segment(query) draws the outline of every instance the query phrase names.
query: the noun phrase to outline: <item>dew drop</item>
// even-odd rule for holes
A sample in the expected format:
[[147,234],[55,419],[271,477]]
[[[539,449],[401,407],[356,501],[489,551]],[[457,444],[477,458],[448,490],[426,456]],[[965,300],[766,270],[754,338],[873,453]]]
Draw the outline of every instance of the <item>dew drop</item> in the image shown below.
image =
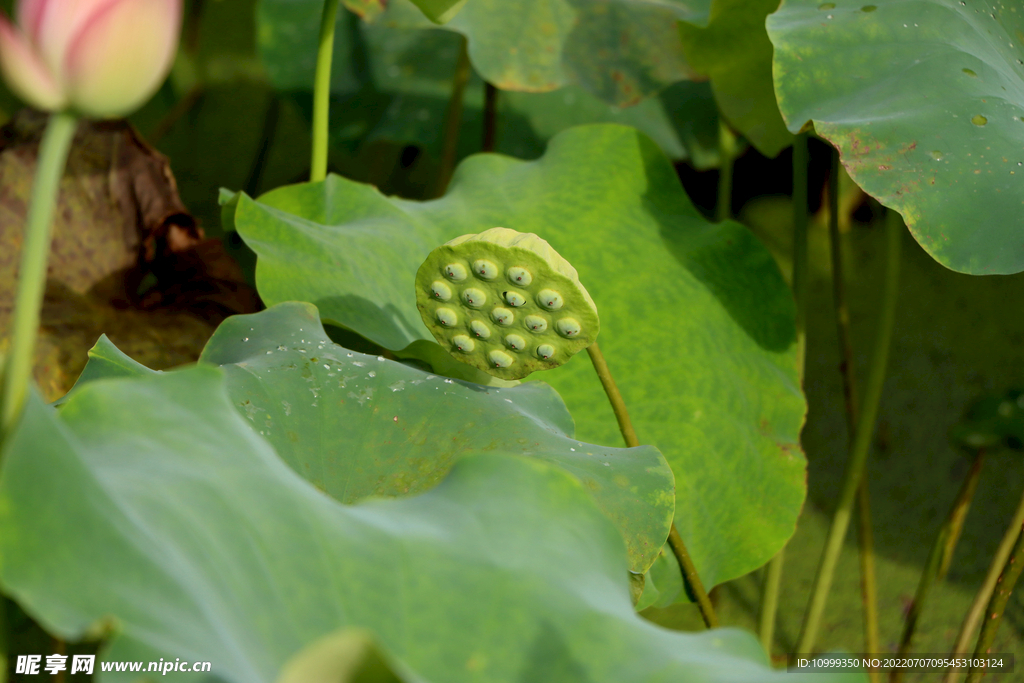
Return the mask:
[[862,13],[863,12],[868,13],[873,12],[877,9],[877,5],[866,5],[861,8]]
[[977,126],[983,126],[987,124],[987,118],[984,116],[979,114],[972,117],[971,120],[972,123]]
[[830,10],[835,8],[835,3],[831,2],[826,2],[819,5],[818,8],[820,10]]
[[937,150],[933,150],[930,154],[933,159],[937,161],[941,160],[943,158],[943,154],[942,152]]
[[964,68],[963,67],[962,72],[972,77],[977,77],[977,76],[976,72],[968,68]]

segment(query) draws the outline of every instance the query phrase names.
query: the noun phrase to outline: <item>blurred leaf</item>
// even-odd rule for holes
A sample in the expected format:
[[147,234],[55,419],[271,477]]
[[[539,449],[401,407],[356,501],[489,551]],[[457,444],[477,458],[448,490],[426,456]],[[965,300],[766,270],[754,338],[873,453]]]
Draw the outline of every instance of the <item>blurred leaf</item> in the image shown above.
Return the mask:
[[1024,97],[1020,86],[1024,68],[1024,14],[1015,6],[968,0],[956,3],[934,0],[881,0],[865,5],[824,3],[814,0],[785,0],[777,13],[768,17],[767,28],[775,47],[774,72],[780,108],[792,132],[813,121],[816,132],[834,144],[852,178],[879,202],[900,212],[912,233],[931,256],[950,269],[973,274],[1015,273],[1024,270],[1024,249],[1020,245],[1021,185],[1024,181]]
[[[446,197],[426,204],[384,197],[373,188],[332,176],[322,183],[289,186],[254,200],[240,193],[229,200],[224,214],[258,255],[257,283],[267,304],[298,299],[316,303],[324,320],[346,327],[394,351],[429,336],[415,307],[414,275],[432,248],[459,235],[499,225],[542,236],[578,270],[602,317],[601,347],[623,393],[641,441],[659,447],[671,464],[676,480],[676,523],[707,586],[746,574],[766,562],[791,535],[805,495],[805,461],[797,440],[805,409],[796,374],[792,298],[769,253],[745,228],[734,222],[711,225],[692,207],[671,165],[648,139],[629,128],[607,125],[576,128],[554,137],[546,155],[534,163],[493,155],[476,155],[460,165]],[[578,357],[543,376],[564,397],[585,442],[621,444],[615,420],[589,362]]]
[[[270,683],[301,650],[347,626],[369,630],[391,662],[415,680],[516,682],[521,681],[778,681],[753,636],[733,629],[694,634],[673,633],[643,621],[631,608],[621,539],[574,478],[535,460],[492,454],[463,458],[441,485],[417,497],[345,506],[327,497],[286,467],[229,403],[218,369],[202,367],[149,377],[92,383],[71,398],[59,414],[32,399],[18,428],[5,444],[0,485],[0,575],[5,589],[56,635],[73,640],[99,624],[118,624],[101,659],[108,661],[211,660],[215,677],[230,683]],[[838,675],[799,674],[804,683],[838,681]],[[133,681],[135,674],[101,674],[103,681]],[[197,680],[193,675],[171,672],[168,681]]]
[[[437,29],[397,28],[386,21],[360,22],[349,16],[340,16],[336,30],[332,84],[335,101],[331,114],[332,138],[336,147],[350,149],[378,140],[417,145],[437,160],[441,155],[443,124],[462,38],[451,32]],[[648,98],[626,108],[607,104],[577,85],[568,85],[549,93],[503,92],[499,97],[497,151],[523,158],[539,157],[548,138],[567,128],[587,123],[616,122],[634,126],[651,136],[673,160],[693,156],[698,169],[718,163],[702,155],[707,146],[703,129],[711,124],[717,137],[717,115],[714,103],[704,84],[680,82],[669,87],[660,98]],[[315,70],[315,53],[309,49],[318,35],[322,0],[262,0],[258,9],[260,51],[273,85],[283,92],[311,92]],[[474,72],[466,89],[459,147],[461,157],[479,150],[483,124],[483,83]],[[690,131],[696,126],[701,132],[695,137]]]
[[402,679],[395,675],[378,648],[371,633],[366,630],[347,628],[323,637],[305,648],[285,665],[277,683],[399,683]]
[[777,106],[772,78],[772,47],[764,27],[766,16],[778,8],[779,0],[714,0],[711,6],[710,23],[705,29],[685,21],[679,24],[686,57],[690,65],[699,72],[709,76],[718,105],[728,121],[765,156],[774,157],[791,144],[793,137],[788,131]]

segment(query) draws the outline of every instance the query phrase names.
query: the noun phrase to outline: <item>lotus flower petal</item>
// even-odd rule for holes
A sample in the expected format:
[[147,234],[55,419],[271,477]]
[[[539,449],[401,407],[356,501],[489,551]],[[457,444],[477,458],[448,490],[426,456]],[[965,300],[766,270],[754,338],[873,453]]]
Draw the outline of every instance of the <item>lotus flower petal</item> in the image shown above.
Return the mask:
[[21,98],[33,106],[45,110],[55,110],[64,108],[67,104],[66,96],[47,66],[35,51],[23,34],[0,14],[0,68],[9,87]]
[[19,24],[28,37],[36,46],[41,56],[54,74],[61,75],[69,46],[73,39],[93,17],[112,5],[116,4],[119,0],[23,0],[24,8],[19,5]]
[[[181,18],[181,0],[112,0],[92,13],[71,39],[64,60],[65,86],[75,107],[89,116],[104,117],[126,114],[150,97],[163,80],[175,55]],[[101,0],[76,0],[79,9],[89,3],[96,4]]]

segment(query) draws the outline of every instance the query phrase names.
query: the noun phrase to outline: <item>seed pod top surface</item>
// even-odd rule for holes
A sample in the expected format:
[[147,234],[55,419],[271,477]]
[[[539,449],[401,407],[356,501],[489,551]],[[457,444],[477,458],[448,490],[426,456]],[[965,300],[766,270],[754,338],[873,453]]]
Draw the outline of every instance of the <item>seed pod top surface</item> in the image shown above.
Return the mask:
[[595,304],[579,280],[576,270],[543,239],[534,234],[498,227],[479,233],[458,237],[432,251],[418,271],[416,281],[417,304],[424,322],[438,341],[458,359],[503,379],[519,379],[535,371],[556,367],[595,341],[599,331],[599,320]]

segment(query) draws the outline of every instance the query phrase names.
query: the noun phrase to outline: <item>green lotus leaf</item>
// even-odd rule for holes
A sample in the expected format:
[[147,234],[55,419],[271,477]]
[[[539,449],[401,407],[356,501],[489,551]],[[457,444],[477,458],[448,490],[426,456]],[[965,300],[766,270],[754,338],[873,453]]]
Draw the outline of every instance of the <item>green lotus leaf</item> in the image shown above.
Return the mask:
[[423,322],[442,346],[449,349],[455,358],[504,379],[520,379],[537,370],[551,369],[565,363],[571,356],[594,342],[599,332],[599,318],[594,302],[580,281],[576,270],[543,239],[535,235],[498,227],[473,235],[463,235],[432,251],[417,272],[415,297]]
[[[673,476],[661,453],[649,446],[629,449],[595,446],[573,438],[574,424],[560,397],[545,383],[530,383],[510,388],[486,387],[442,377],[380,357],[352,352],[332,342],[324,331],[316,309],[307,303],[281,303],[261,313],[235,316],[223,322],[205,347],[199,363],[224,368],[227,390],[233,405],[259,435],[269,441],[286,464],[321,490],[343,503],[354,503],[370,497],[392,497],[418,493],[437,485],[459,459],[473,453],[495,451],[524,455],[554,463],[576,476],[620,529],[629,551],[631,571],[644,573],[651,564],[668,534],[674,509]],[[102,377],[106,368],[128,366],[131,361],[108,342],[95,348],[84,374],[93,381]],[[139,365],[139,373],[153,373]]]
[[[793,298],[769,253],[746,228],[734,222],[710,225],[690,203],[671,164],[648,138],[624,126],[579,127],[556,136],[541,160],[524,162],[495,155],[477,155],[460,164],[446,197],[427,203],[385,197],[373,188],[330,175],[325,182],[281,188],[254,200],[242,194],[224,196],[226,217],[258,255],[256,283],[264,302],[303,300],[316,304],[325,320],[353,330],[388,349],[401,350],[413,342],[434,337],[421,320],[414,294],[417,269],[439,243],[495,225],[542,236],[575,267],[601,313],[601,349],[624,397],[641,442],[657,446],[672,467],[676,483],[676,523],[706,586],[748,573],[768,561],[792,534],[806,491],[806,463],[798,441],[805,408],[796,373]],[[578,356],[542,376],[563,396],[584,442],[621,445],[616,420],[588,358]]]
[[685,56],[696,71],[708,76],[719,108],[729,123],[766,156],[774,157],[791,144],[793,136],[787,129],[777,106],[772,77],[772,46],[765,30],[765,17],[778,8],[779,0],[713,0],[710,10],[710,23],[704,28],[686,21],[679,23]]
[[933,0],[874,0],[867,2],[822,3],[817,0],[785,0],[777,12],[767,18],[767,30],[774,46],[774,79],[780,108],[791,132],[813,123],[815,131],[838,148],[844,166],[857,184],[887,207],[896,208],[923,249],[947,268],[971,274],[1003,274],[1024,271],[1024,248],[1020,247],[1021,190],[1024,179],[1024,90],[1020,89],[1024,71],[1024,14],[1015,3]]
[[[231,404],[221,370],[202,366],[146,377],[97,381],[84,386],[57,412],[33,398],[4,448],[0,473],[0,576],[4,590],[52,633],[70,642],[100,628],[110,632],[99,661],[210,661],[213,676],[227,683],[272,683],[288,667],[299,666],[341,628],[367,630],[388,663],[407,680],[451,683],[544,681],[635,682],[676,681],[779,681],[753,636],[731,628],[696,634],[675,633],[652,625],[635,614],[630,601],[624,550],[619,535],[575,478],[540,461],[497,453],[466,456],[440,485],[417,497],[344,505],[328,497],[288,468]],[[138,679],[136,672],[96,672],[102,683],[129,683]],[[836,674],[799,674],[803,683],[840,681]],[[167,681],[196,681],[194,674],[170,672]]]

